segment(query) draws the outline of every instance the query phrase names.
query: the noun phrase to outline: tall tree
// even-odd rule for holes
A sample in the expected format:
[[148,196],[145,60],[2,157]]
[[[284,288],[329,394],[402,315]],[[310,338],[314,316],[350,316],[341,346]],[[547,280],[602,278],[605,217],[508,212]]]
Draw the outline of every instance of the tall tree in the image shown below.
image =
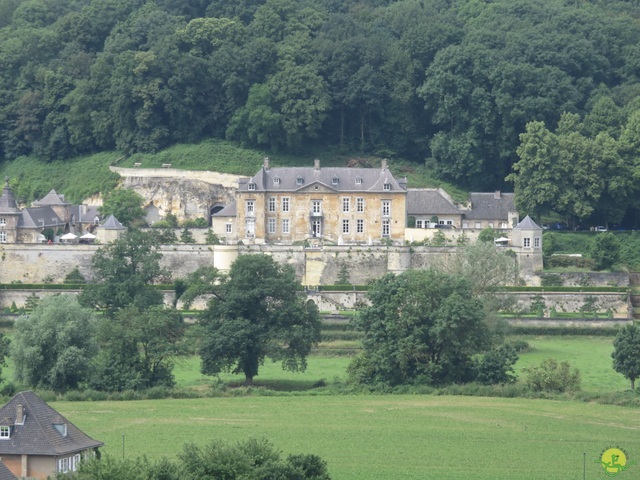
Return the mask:
[[225,371],[244,374],[246,384],[250,385],[267,357],[274,361],[281,361],[284,369],[292,371],[302,371],[306,369],[306,360],[312,346],[320,340],[320,320],[317,308],[313,302],[307,302],[291,267],[277,264],[269,255],[242,255],[233,264],[227,277],[216,287],[201,320],[203,335],[200,353],[202,360],[202,373],[212,375]]
[[484,323],[484,314],[481,301],[474,294],[468,281],[462,277],[450,275],[433,270],[413,270],[397,275],[390,274],[372,283],[367,294],[372,305],[361,308],[353,321],[355,328],[363,332],[363,352],[350,366],[351,376],[360,382],[393,385],[417,383],[436,384],[467,381],[473,378],[472,356],[488,345],[488,333]]
[[77,388],[89,379],[92,373],[91,366],[93,358],[97,353],[97,344],[95,335],[96,319],[92,310],[81,307],[73,296],[66,295],[56,295],[42,300],[28,317],[24,317],[16,322],[15,338],[12,347],[12,358],[15,365],[15,376],[17,381],[35,388],[42,388],[60,391]]
[[635,391],[635,380],[640,377],[640,326],[634,323],[624,326],[618,333],[614,341],[614,350],[611,355],[613,359],[613,366],[614,370],[620,373],[630,380],[631,391]]
[[124,226],[131,226],[141,222],[146,213],[142,206],[143,198],[133,190],[129,189],[116,189],[106,195],[103,204],[100,208],[100,212],[102,216],[114,215]]
[[168,272],[160,266],[161,255],[157,241],[150,233],[135,230],[127,232],[119,239],[112,243],[101,248],[96,252],[92,260],[94,278],[92,282],[87,284],[79,296],[79,302],[84,306],[103,309],[111,316],[125,307],[135,307],[142,311],[154,305],[161,305],[163,301],[162,294],[154,288],[153,284],[168,277]]

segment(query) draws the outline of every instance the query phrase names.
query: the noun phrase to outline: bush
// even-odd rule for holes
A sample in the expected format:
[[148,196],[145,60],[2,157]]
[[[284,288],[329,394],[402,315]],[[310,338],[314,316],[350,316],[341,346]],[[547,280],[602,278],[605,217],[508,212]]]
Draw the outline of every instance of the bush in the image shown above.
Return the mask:
[[610,268],[619,261],[621,248],[620,243],[613,233],[607,232],[596,235],[595,244],[593,248],[592,255],[597,270],[602,270]]
[[558,255],[545,258],[544,262],[546,268],[570,268],[568,267],[583,268],[593,270],[595,269],[595,264],[594,260],[589,258],[579,257],[564,255]]
[[541,275],[541,286],[563,286],[563,279],[561,275],[554,273],[549,273]]
[[514,374],[513,365],[518,361],[518,356],[513,346],[509,344],[504,344],[499,347],[484,354],[476,363],[476,380],[480,383],[486,385],[512,383],[517,379]]
[[80,272],[78,268],[79,267],[76,267],[72,270],[65,276],[64,281],[65,284],[82,284],[86,283],[86,279],[85,278]]
[[526,375],[525,383],[527,387],[536,392],[554,392],[579,391],[581,381],[579,369],[571,369],[569,362],[563,361],[559,363],[554,359],[546,359],[538,365],[524,368],[523,371]]
[[200,218],[190,219],[185,220],[182,222],[182,226],[186,228],[205,228],[208,226],[208,222],[205,218],[199,217]]

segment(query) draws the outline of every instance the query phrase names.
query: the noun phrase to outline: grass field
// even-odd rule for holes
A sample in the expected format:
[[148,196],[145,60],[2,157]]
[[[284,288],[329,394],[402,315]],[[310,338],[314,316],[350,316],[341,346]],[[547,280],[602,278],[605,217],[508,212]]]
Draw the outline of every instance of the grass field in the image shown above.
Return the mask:
[[[176,455],[185,442],[203,444],[213,438],[236,440],[252,437],[267,438],[285,453],[314,453],[326,460],[333,480],[412,479],[532,479],[582,479],[583,452],[586,452],[587,479],[604,478],[601,467],[595,462],[606,447],[614,445],[624,448],[632,459],[640,459],[640,410],[602,405],[542,400],[402,395],[246,397],[122,402],[73,402],[51,403],[54,407],[94,437],[106,442],[105,453],[122,456],[122,436],[125,435],[125,455],[130,456],[145,454],[151,458]],[[640,465],[624,473],[619,478],[639,478]]]
[[[538,337],[521,337],[531,345],[531,350],[520,354],[520,359],[515,369],[520,376],[523,368],[538,363],[547,358],[554,358],[560,361],[566,360],[581,371],[583,391],[598,393],[612,393],[629,389],[629,381],[613,370],[611,357],[613,337],[567,336],[540,336]],[[306,390],[321,380],[329,383],[335,380],[346,380],[346,367],[350,361],[350,357],[338,356],[314,356],[309,359],[309,367],[305,373],[286,372],[281,369],[280,364],[266,363],[260,370],[256,383],[280,390]],[[192,357],[179,362],[174,371],[178,385],[182,387],[205,388],[213,382],[213,378],[204,376],[199,371],[199,357]],[[223,374],[220,378],[225,382],[240,384],[245,379],[240,375]],[[358,343],[354,342],[340,342],[345,349]]]

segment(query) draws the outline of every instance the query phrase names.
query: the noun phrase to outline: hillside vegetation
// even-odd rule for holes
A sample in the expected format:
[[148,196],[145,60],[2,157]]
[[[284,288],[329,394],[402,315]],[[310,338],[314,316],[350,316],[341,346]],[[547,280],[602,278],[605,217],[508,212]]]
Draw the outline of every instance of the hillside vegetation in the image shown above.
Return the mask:
[[541,215],[551,208],[570,221],[594,218],[616,222],[637,207],[637,169],[640,69],[637,61],[640,36],[640,5],[629,1],[497,0],[492,2],[415,0],[0,0],[0,159],[11,160],[33,155],[47,161],[70,159],[96,152],[153,153],[177,144],[226,139],[280,154],[305,155],[319,147],[392,159],[401,158],[428,167],[434,176],[470,190],[506,189],[505,177],[511,173],[521,210]]
[[[321,165],[340,167],[355,165],[376,167],[380,165],[381,159],[357,154],[337,153],[331,149],[323,150],[319,149],[299,155],[289,154],[274,154],[267,151],[242,147],[231,141],[211,139],[194,144],[179,144],[155,153],[138,153],[128,156],[112,151],[64,160],[46,161],[38,159],[33,156],[20,158],[0,164],[0,175],[9,177],[15,195],[24,204],[43,197],[52,189],[65,194],[68,200],[79,203],[92,195],[108,193],[118,185],[119,175],[110,171],[108,166],[132,167],[138,162],[142,168],[161,168],[163,164],[171,164],[173,168],[187,170],[206,170],[247,176],[254,175],[262,165],[264,157],[270,156],[272,166],[312,166],[315,158],[321,159]],[[432,176],[429,168],[401,159],[390,160],[391,171],[398,177],[407,176],[410,187],[441,187],[461,201],[466,200],[466,191]]]

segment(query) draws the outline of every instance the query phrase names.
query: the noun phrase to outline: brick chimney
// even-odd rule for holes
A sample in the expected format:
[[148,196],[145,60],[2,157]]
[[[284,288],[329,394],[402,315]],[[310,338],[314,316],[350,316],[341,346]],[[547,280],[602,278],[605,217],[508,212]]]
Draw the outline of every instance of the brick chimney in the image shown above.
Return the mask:
[[265,157],[263,160],[263,162],[264,170],[268,171],[270,168],[270,161],[269,157]]
[[314,170],[320,170],[320,161],[319,159],[315,159],[314,162]]
[[24,414],[24,410],[23,405],[19,403],[19,404],[16,405],[16,418],[15,423],[18,424],[23,424]]

